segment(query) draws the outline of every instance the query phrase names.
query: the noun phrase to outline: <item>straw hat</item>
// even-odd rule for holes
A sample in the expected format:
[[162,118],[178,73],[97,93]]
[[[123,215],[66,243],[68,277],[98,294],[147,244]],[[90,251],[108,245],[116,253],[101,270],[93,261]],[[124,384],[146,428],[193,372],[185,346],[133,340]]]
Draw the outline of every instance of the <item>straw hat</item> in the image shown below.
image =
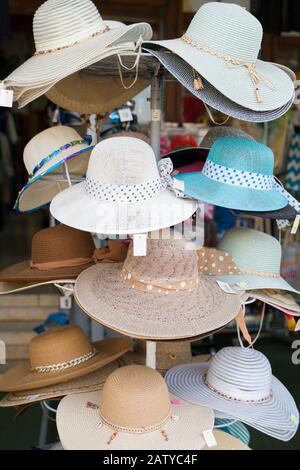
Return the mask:
[[129,89],[125,89],[122,85],[119,77],[97,76],[81,71],[73,74],[60,81],[49,90],[46,94],[47,98],[57,105],[68,110],[85,114],[100,113],[107,113],[120,106],[137,95],[149,85],[149,81],[140,79]]
[[204,450],[215,451],[244,451],[251,450],[249,447],[238,439],[225,432],[218,430],[214,430],[214,436],[217,442],[217,446],[211,447],[206,447],[202,449]]
[[108,55],[134,49],[132,44],[141,39],[150,39],[153,31],[148,23],[138,23],[128,26],[122,25],[113,29],[103,21],[95,5],[89,0],[47,0],[36,10],[33,21],[33,31],[36,53],[7,77],[5,81],[6,85],[12,88],[17,87],[20,96],[20,89],[25,90],[52,85],[56,82],[88,66],[97,62]]
[[86,180],[58,194],[51,203],[50,210],[54,218],[72,227],[91,232],[106,234],[125,234],[146,233],[175,225],[189,218],[196,210],[196,202],[185,200],[180,200],[166,187],[173,182],[167,169],[162,171],[160,176],[153,150],[148,144],[139,139],[131,137],[115,137],[101,142],[94,148],[88,167]]
[[294,296],[290,293],[280,290],[264,289],[262,290],[252,290],[246,293],[247,297],[253,298],[261,301],[289,315],[294,316],[300,316],[300,296]]
[[96,321],[125,335],[143,339],[161,340],[190,338],[205,333],[210,332],[227,324],[237,316],[241,307],[241,296],[224,293],[215,282],[202,275],[198,276],[197,255],[194,251],[185,250],[183,244],[177,240],[148,240],[148,254],[144,257],[133,257],[133,246],[128,249],[128,254],[124,264],[106,265],[98,265],[87,270],[78,277],[75,287],[75,299],[81,309]]
[[71,180],[77,180],[81,179],[85,176],[91,151],[94,147],[89,144],[89,136],[83,139],[75,129],[65,126],[58,126],[49,128],[34,136],[25,147],[23,155],[24,164],[28,173],[28,181],[19,194],[14,208],[19,212],[27,212],[35,210],[49,203],[56,194],[69,186],[66,174],[66,169],[64,165],[66,164],[69,174]]
[[192,403],[210,407],[217,411],[239,420],[266,434],[283,441],[288,441],[293,438],[297,431],[299,423],[299,413],[293,398],[281,382],[272,375],[271,365],[266,357],[261,353],[250,348],[231,347],[223,349],[208,363],[175,367],[167,372],[166,379],[170,392]]
[[29,342],[29,362],[15,367],[11,369],[0,377],[0,391],[13,392],[38,389],[42,387],[61,383],[90,373],[112,362],[131,349],[131,342],[125,339],[107,339],[90,344],[81,328],[75,325],[71,325],[64,327],[59,327],[36,336]]
[[216,418],[215,421],[215,430],[218,429],[232,436],[240,441],[245,445],[249,446],[251,438],[250,433],[247,427],[241,422],[234,419]]
[[245,139],[229,137],[221,137],[213,144],[207,160],[201,173],[197,172],[179,175],[175,178],[184,182],[184,194],[204,202],[227,208],[245,211],[272,211],[284,208],[289,203],[300,213],[300,205],[276,180],[273,174],[274,166],[274,156],[271,149],[262,144]]
[[[194,73],[193,69],[187,62],[177,55],[166,51],[162,47],[157,50],[149,49],[149,43],[143,46],[144,49],[159,60],[162,65],[191,93],[207,105],[229,116],[243,121],[252,122],[263,123],[277,119],[286,113],[292,107],[294,100],[294,95],[285,105],[270,111],[254,111],[237,104],[226,97],[206,80],[202,78],[204,88],[201,90],[195,90],[194,83]],[[273,64],[287,74],[290,80],[295,81],[295,74],[285,67]],[[208,111],[211,117],[210,109]]]
[[[51,282],[52,284],[67,280],[75,280],[79,273],[94,263],[93,258],[95,247],[91,234],[79,231],[63,225],[57,225],[37,232],[32,238],[31,255],[31,259],[13,265],[5,269],[0,272],[0,294],[12,292],[15,290],[22,290],[30,285],[33,287],[37,285],[42,285]],[[17,283],[17,287],[13,284]]]
[[203,85],[201,76],[226,97],[239,105],[254,111],[271,111],[286,105],[294,97],[294,84],[288,75],[274,64],[258,60],[263,34],[262,26],[254,16],[240,6],[233,4],[210,2],[203,5],[195,15],[186,33],[180,38],[172,40],[144,42],[145,47],[156,49],[160,47],[177,55],[187,62],[194,70],[195,88],[200,90]]
[[67,450],[174,450],[178,449],[187,450],[202,449],[205,443],[202,432],[213,429],[214,418],[213,413],[210,409],[188,404],[169,395],[166,384],[161,376],[157,371],[141,366],[128,366],[117,370],[110,375],[105,384],[101,395],[96,392],[65,397],[60,403],[57,412],[57,427],[62,446]]

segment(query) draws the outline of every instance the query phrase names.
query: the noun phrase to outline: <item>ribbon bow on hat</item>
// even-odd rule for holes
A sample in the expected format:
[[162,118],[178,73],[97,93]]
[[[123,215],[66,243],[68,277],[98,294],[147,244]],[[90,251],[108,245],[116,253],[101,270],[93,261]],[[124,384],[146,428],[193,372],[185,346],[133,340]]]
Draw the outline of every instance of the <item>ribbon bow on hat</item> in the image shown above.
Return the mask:
[[188,197],[179,189],[178,188],[178,184],[182,184],[177,179],[172,176],[174,169],[172,160],[169,158],[165,158],[161,160],[160,160],[158,164],[158,166],[161,178],[163,183],[165,183],[165,187],[173,191],[177,198],[178,197],[187,199]]
[[108,248],[104,248],[96,249],[94,252],[92,259],[95,263],[100,263],[104,262],[109,263],[116,263],[125,261],[127,254],[127,248],[125,244],[124,244],[122,240],[109,240],[108,244]]

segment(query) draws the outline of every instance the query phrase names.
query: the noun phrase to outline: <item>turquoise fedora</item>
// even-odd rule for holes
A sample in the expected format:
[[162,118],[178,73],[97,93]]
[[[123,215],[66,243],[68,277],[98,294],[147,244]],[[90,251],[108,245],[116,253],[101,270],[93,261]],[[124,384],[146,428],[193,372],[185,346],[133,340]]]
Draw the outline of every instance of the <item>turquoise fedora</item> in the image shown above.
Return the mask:
[[300,205],[277,181],[273,174],[274,168],[274,156],[272,150],[264,145],[248,139],[232,137],[219,137],[212,146],[202,172],[187,173],[177,175],[176,180],[184,181],[184,187],[181,188],[185,196],[191,197],[200,201],[235,210],[259,212],[279,210],[287,206],[289,202],[299,213]]

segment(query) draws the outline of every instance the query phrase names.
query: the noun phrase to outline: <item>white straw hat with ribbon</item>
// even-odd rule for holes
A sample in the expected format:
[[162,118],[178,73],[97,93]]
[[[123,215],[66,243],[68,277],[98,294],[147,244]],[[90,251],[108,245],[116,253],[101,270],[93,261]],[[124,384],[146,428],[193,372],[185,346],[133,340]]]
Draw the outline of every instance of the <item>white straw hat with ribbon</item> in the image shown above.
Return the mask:
[[153,150],[150,145],[137,138],[129,137],[113,137],[99,143],[94,149],[89,163],[86,180],[63,191],[53,199],[50,208],[53,217],[69,226],[86,231],[104,234],[126,234],[145,233],[173,226],[186,220],[196,211],[197,205],[194,201],[177,198],[167,187],[172,186],[171,169],[168,165],[161,164],[159,172]]
[[210,407],[216,411],[217,415],[231,417],[241,421],[262,432],[282,441],[288,441],[292,439],[297,431],[299,423],[299,413],[293,398],[287,389],[277,378],[273,376],[271,366],[267,358],[261,353],[251,348],[227,347],[218,352],[214,358],[208,363],[180,366],[174,367],[167,372],[166,381],[170,391],[179,397],[192,403]]
[[213,430],[214,416],[211,409],[187,403],[168,393],[168,389],[162,376],[155,370],[141,366],[132,365],[118,369],[111,374],[104,385],[102,392],[95,392],[65,397],[58,406],[56,423],[62,445],[65,450],[105,450],[109,451],[120,450],[201,450],[205,445],[203,432]]
[[47,0],[36,10],[33,21],[33,32],[36,50],[34,55],[8,76],[5,80],[5,85],[13,89],[16,87],[17,94],[20,94],[20,87],[25,90],[46,86],[54,83],[73,73],[99,61],[106,56],[126,50],[133,50],[133,43],[140,42],[140,39],[149,40],[152,35],[152,30],[150,25],[146,23],[138,23],[128,26],[122,24],[116,28],[104,22],[92,0]]
[[172,40],[144,42],[144,47],[154,49],[160,47],[175,53],[187,62],[194,70],[194,80],[195,88],[199,90],[204,86],[201,77],[206,80],[225,96],[234,102],[246,108],[259,112],[274,110],[287,104],[294,95],[294,84],[288,75],[273,64],[258,59],[263,33],[261,24],[255,17],[240,6],[234,4],[214,2],[210,2],[205,4],[198,10],[185,34],[180,38]]

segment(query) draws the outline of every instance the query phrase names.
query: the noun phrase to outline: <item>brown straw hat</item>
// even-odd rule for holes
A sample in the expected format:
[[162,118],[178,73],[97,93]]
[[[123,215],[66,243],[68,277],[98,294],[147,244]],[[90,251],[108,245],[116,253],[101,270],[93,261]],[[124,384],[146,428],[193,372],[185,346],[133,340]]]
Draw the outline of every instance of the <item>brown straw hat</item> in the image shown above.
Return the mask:
[[132,246],[130,247],[124,265],[119,264],[111,265],[97,265],[84,271],[78,278],[75,287],[75,300],[82,309],[96,321],[125,335],[137,338],[153,340],[175,340],[194,337],[220,328],[232,321],[237,315],[241,307],[241,295],[227,294],[221,290],[217,283],[202,274],[198,276],[198,263],[196,251],[184,250],[184,244],[177,240],[148,240],[148,254],[144,257],[134,257]]
[[113,372],[107,380],[101,393],[95,392],[70,396],[63,398],[58,407],[57,416],[57,428],[62,445],[65,450],[154,450],[191,450],[202,449],[205,444],[202,432],[213,429],[214,417],[213,411],[207,408],[188,403],[169,394],[165,381],[157,371],[141,366],[134,365],[121,368]]
[[98,76],[83,71],[79,71],[69,76],[55,84],[46,94],[48,99],[57,105],[68,110],[84,114],[97,114],[108,113],[112,111],[133,98],[149,85],[148,80],[139,79],[129,90],[123,87],[119,77]]
[[124,339],[107,339],[90,344],[81,328],[75,325],[71,325],[64,327],[60,327],[34,337],[29,344],[29,362],[12,368],[0,377],[0,391],[13,392],[27,390],[34,390],[42,387],[61,383],[87,374],[105,366],[118,358],[131,349],[131,341]]

